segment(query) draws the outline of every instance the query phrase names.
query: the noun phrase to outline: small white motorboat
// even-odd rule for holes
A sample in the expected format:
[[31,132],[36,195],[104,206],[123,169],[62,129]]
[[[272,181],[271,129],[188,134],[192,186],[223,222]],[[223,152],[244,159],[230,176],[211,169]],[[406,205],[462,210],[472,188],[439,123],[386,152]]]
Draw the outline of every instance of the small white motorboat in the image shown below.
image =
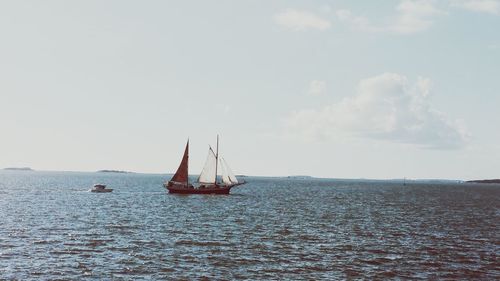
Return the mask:
[[95,184],[93,188],[89,191],[94,192],[101,192],[99,193],[107,192],[111,192],[114,190],[112,189],[106,188],[106,185],[102,184]]

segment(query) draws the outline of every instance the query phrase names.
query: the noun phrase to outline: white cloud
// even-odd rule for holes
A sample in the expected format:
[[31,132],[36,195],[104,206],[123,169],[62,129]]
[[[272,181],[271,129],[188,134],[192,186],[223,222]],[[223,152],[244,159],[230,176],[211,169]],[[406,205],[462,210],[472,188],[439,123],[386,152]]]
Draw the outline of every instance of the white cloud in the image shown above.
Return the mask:
[[309,95],[316,96],[323,95],[326,91],[326,82],[324,81],[318,80],[314,80],[312,81],[311,81],[309,86],[308,93]]
[[452,0],[451,2],[451,6],[460,8],[471,11],[478,12],[488,13],[497,15],[500,14],[500,1],[494,0]]
[[344,9],[336,11],[337,18],[342,22],[357,30],[369,32],[388,32],[400,34],[409,34],[423,31],[431,27],[436,16],[446,14],[437,8],[432,0],[403,0],[395,7],[396,15],[389,21],[383,24],[374,24],[367,17],[353,15],[349,10]]
[[274,16],[274,21],[278,24],[285,27],[295,31],[304,31],[308,29],[312,29],[323,30],[330,29],[331,25],[330,21],[322,18],[310,12],[292,9],[288,9],[279,13]]
[[393,73],[386,73],[360,81],[356,95],[345,98],[341,101],[318,109],[300,110],[292,113],[286,120],[288,133],[314,140],[323,139],[334,139],[340,136],[357,137],[411,144],[426,148],[447,149],[455,149],[463,147],[466,143],[468,136],[466,129],[460,121],[451,119],[446,115],[432,108],[429,99],[431,84],[430,79],[420,78],[415,84],[410,84],[405,76]]
[[357,16],[353,15],[351,11],[346,9],[342,9],[336,11],[337,18],[342,22],[347,24],[353,28],[360,31],[375,32],[382,31],[382,27],[377,27],[372,24],[368,18],[361,16]]
[[393,25],[388,28],[394,32],[401,33],[412,33],[422,31],[427,29],[433,24],[435,16],[441,15],[445,13],[434,6],[434,1],[422,0],[405,0],[398,5],[396,9],[398,13],[397,19]]

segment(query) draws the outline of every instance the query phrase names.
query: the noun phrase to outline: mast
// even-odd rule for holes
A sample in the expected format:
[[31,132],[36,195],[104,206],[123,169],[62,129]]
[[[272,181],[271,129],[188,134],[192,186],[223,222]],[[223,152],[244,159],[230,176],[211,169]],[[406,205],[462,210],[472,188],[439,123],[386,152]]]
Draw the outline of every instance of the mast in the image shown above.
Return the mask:
[[[190,187],[189,186],[189,171],[187,168],[186,183],[186,188]],[[187,158],[186,160],[187,164],[185,164],[189,167],[188,165],[189,161],[189,154],[187,154]],[[188,136],[187,145],[187,149],[189,149],[189,138]]]
[[217,176],[218,162],[218,158],[219,142],[219,135],[217,135],[217,139],[216,154],[216,160],[215,175],[215,180],[214,184],[217,184]]

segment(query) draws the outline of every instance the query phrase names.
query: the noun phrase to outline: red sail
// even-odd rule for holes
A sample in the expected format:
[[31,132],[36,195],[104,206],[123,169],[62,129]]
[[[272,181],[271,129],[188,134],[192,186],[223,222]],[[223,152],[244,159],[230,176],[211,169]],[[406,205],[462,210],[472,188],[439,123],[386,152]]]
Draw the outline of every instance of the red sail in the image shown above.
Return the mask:
[[176,172],[170,181],[174,182],[187,183],[188,181],[188,166],[189,142],[188,140],[185,150],[184,155],[180,164]]

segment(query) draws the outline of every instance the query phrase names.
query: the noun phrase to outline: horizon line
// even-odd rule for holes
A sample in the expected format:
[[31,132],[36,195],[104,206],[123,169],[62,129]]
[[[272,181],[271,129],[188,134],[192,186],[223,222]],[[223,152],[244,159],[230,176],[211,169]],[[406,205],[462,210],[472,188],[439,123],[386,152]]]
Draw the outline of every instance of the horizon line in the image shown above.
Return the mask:
[[[302,178],[319,179],[342,180],[351,180],[374,181],[453,181],[464,182],[472,180],[478,180],[477,178],[471,179],[461,179],[439,178],[410,178],[406,177],[400,178],[368,178],[360,177],[356,178],[334,177],[312,176],[308,175],[261,175],[238,174],[235,176],[242,177],[249,177],[272,178]],[[34,169],[30,167],[6,167],[1,169],[1,171],[35,172],[56,172],[79,173],[93,173],[116,174],[129,174],[162,175],[172,175],[176,172],[156,173],[158,172],[140,172],[121,170],[108,169],[94,170],[40,170]],[[199,174],[189,174],[189,176],[196,176]]]

